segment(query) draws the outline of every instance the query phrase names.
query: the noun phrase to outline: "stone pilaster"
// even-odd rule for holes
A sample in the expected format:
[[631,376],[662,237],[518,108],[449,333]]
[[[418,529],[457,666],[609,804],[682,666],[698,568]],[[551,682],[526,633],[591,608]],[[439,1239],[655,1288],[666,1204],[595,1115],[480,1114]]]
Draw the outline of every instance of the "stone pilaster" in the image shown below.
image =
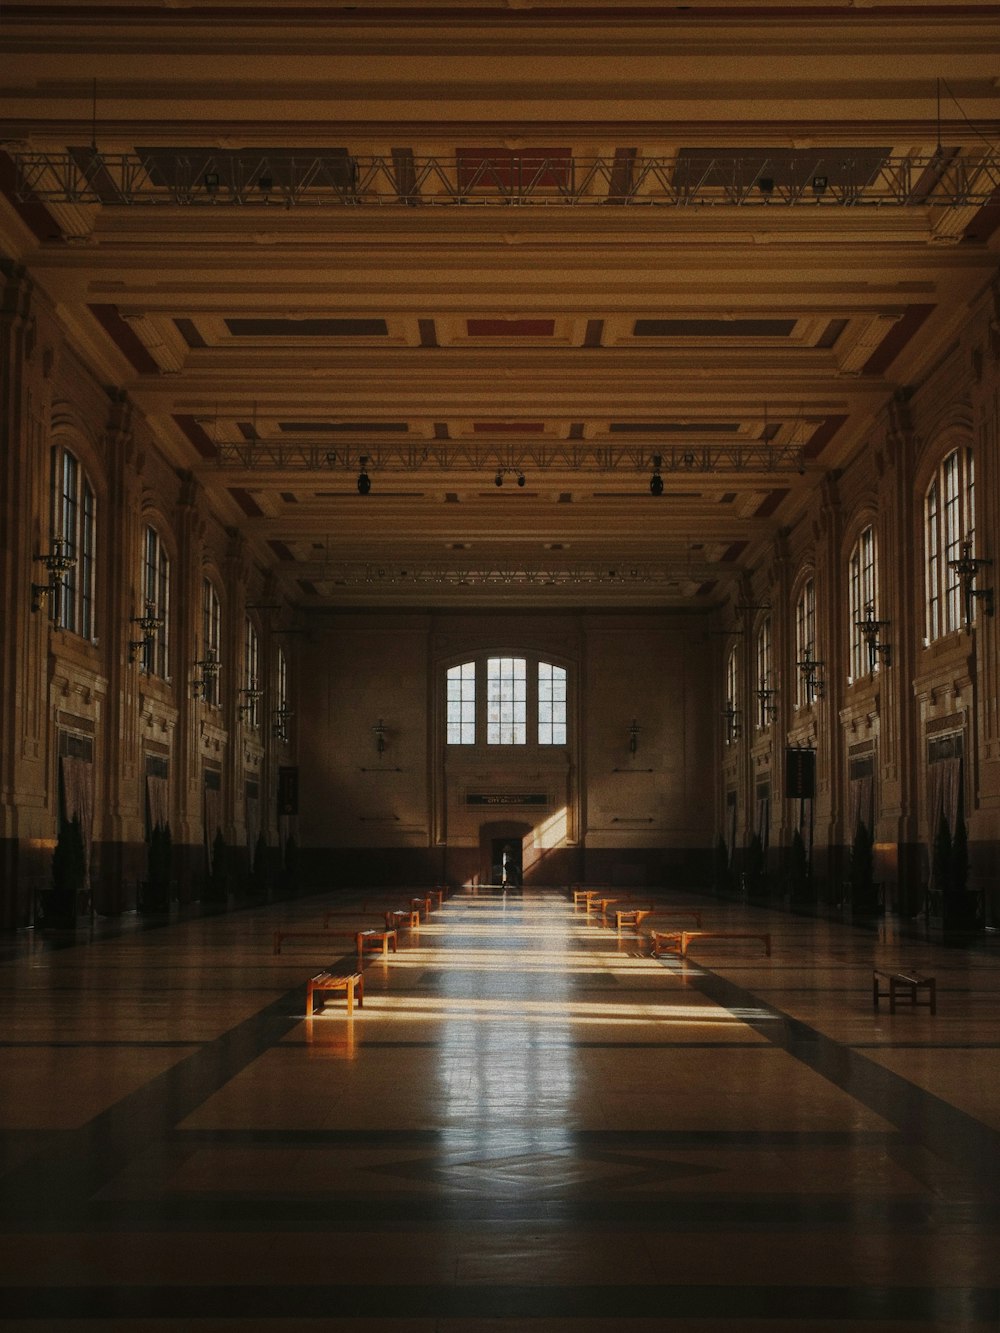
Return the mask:
[[48,549],[48,423],[51,413],[51,370],[55,351],[40,336],[37,296],[25,271],[0,256],[0,532],[0,593],[5,631],[0,638],[0,856],[0,928],[26,924],[32,917],[32,893],[47,880],[55,829],[49,800],[51,764],[46,676],[49,620],[45,610],[32,612],[32,582],[45,583],[45,570],[33,557]]

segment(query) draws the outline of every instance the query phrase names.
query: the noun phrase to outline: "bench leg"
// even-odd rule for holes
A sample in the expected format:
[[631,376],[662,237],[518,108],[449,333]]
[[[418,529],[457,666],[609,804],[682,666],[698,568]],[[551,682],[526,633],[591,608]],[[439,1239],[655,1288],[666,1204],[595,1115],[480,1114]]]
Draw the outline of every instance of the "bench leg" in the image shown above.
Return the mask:
[[355,993],[355,984],[353,978],[348,978],[345,988],[346,992],[347,1012],[349,1016],[353,1013]]
[[932,979],[929,983],[928,987],[929,1001],[929,1008],[931,1016],[936,1014],[936,980]]
[[771,935],[767,934],[764,938],[765,946],[765,952],[767,957],[771,957]]

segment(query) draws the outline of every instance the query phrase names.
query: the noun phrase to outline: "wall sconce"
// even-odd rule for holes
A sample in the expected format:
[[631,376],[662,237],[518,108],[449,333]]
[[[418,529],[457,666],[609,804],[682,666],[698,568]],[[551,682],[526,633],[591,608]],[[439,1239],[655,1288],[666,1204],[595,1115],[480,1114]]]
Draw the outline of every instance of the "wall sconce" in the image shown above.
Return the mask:
[[133,663],[152,646],[156,634],[163,625],[163,618],[157,615],[155,603],[148,598],[145,603],[145,611],[143,615],[138,617],[134,616],[130,617],[130,622],[138,625],[141,631],[142,637],[138,639],[128,641],[128,663]]
[[50,552],[35,556],[34,560],[43,564],[49,576],[49,581],[45,584],[31,583],[32,598],[31,607],[33,612],[41,609],[46,599],[51,597],[50,617],[54,622],[59,618],[59,599],[65,577],[76,564],[75,558],[70,555],[68,543],[59,536],[52,539],[52,548]]
[[273,711],[272,720],[272,734],[280,743],[287,743],[289,738],[288,731],[288,719],[293,715],[293,711],[284,704]]
[[652,459],[653,469],[649,485],[650,493],[654,496],[661,496],[664,488],[663,480],[660,471],[662,460],[661,455],[654,455]]
[[762,685],[756,692],[759,703],[759,715],[761,728],[766,726],[777,719],[778,713],[777,705],[773,702],[778,696],[778,691]]
[[381,756],[386,748],[385,731],[382,719],[380,718],[375,726],[372,728],[375,739],[376,752]]
[[636,754],[637,750],[637,740],[640,729],[635,718],[633,718],[629,731],[629,748],[632,755]]
[[216,658],[214,649],[208,649],[205,658],[194,663],[195,669],[201,672],[201,676],[192,682],[193,694],[194,699],[208,699],[209,685],[216,680],[220,669],[220,663]]
[[807,703],[811,704],[817,699],[823,698],[825,694],[825,682],[822,673],[825,668],[825,663],[813,658],[811,646],[807,646],[804,653],[804,657],[796,663],[803,676],[803,682]]
[[257,705],[264,693],[258,686],[257,680],[253,679],[248,687],[239,690],[238,695],[242,701],[237,708],[237,714],[241,721],[249,717],[251,724],[255,724],[256,718]]
[[891,665],[891,645],[879,641],[880,630],[889,625],[889,621],[875,618],[873,602],[865,605],[865,619],[854,623],[861,632],[867,646],[869,662],[869,673],[873,674],[880,659],[887,666]]
[[972,557],[972,542],[963,542],[961,559],[948,561],[948,565],[955,570],[961,583],[965,615],[966,630],[971,633],[975,601],[982,598],[985,614],[992,616],[994,612],[994,593],[992,588],[977,589],[973,585],[981,569],[992,565],[992,560]]
[[726,707],[723,711],[723,716],[726,720],[726,743],[732,743],[741,738],[741,731],[740,710],[735,707],[732,701],[728,701]]

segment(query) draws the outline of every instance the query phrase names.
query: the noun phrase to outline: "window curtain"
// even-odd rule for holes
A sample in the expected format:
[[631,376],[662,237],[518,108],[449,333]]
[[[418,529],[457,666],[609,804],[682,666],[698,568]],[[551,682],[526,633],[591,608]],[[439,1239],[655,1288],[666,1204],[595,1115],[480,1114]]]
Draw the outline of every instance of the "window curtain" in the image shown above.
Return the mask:
[[848,826],[852,840],[863,823],[870,833],[874,827],[874,794],[873,775],[867,774],[850,780],[849,786]]
[[260,830],[260,803],[258,797],[246,795],[246,816],[245,814],[247,844],[250,856],[250,865],[252,866],[256,845]]
[[936,836],[941,817],[944,816],[950,832],[954,833],[958,823],[961,789],[962,761],[959,757],[939,761],[928,766],[929,832],[931,843]]
[[146,781],[147,795],[147,808],[148,816],[147,827],[150,835],[156,827],[166,828],[169,822],[169,810],[168,779],[159,776],[147,775]]
[[208,870],[212,872],[213,850],[216,834],[221,825],[221,791],[206,784],[204,788],[204,832]]
[[63,796],[63,813],[68,822],[75,817],[79,818],[84,847],[86,873],[89,877],[91,857],[93,825],[93,765],[88,759],[65,755],[60,758]]

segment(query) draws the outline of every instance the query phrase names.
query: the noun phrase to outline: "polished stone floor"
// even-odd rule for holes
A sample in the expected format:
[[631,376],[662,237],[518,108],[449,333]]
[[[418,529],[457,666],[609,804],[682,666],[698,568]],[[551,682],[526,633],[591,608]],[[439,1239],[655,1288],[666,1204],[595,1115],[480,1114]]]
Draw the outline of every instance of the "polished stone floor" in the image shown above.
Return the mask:
[[[321,968],[354,966],[353,941],[345,934],[322,938],[324,909],[336,908],[330,928],[348,931],[409,900],[409,891],[330,895],[146,928],[78,932],[75,943],[19,935],[0,950],[0,1327],[6,1330],[367,1331],[371,1333],[607,1333],[611,1330],[829,1333],[1000,1330],[1000,940],[960,948],[705,899],[705,928],[771,932],[771,958],[757,939],[698,941],[687,960],[650,957],[642,939],[589,921],[561,889],[454,893],[388,955],[365,954],[365,1005],[348,1019],[343,993],[305,1020],[305,981]],[[872,966],[918,965],[937,977],[938,1010],[872,1007]],[[317,932],[272,950],[277,925]]]

